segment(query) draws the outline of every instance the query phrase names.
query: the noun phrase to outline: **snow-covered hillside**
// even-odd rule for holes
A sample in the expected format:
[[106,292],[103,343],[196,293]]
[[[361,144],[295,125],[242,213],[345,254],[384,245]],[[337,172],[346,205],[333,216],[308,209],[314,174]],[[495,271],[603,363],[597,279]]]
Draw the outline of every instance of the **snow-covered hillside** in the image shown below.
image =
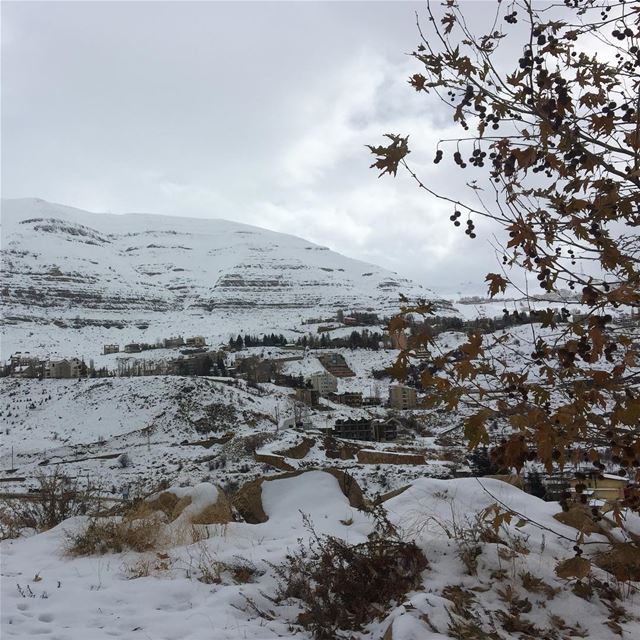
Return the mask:
[[295,330],[303,319],[344,308],[389,312],[398,307],[399,293],[412,297],[430,297],[429,291],[395,273],[344,256],[297,237],[220,219],[196,219],[139,214],[96,214],[35,199],[5,200],[2,204],[2,290],[4,335],[3,355],[12,350],[56,351],[77,339],[88,343],[135,340],[153,341],[158,337],[188,331],[212,337],[225,337],[240,330],[253,331]]
[[[324,400],[321,407],[304,409],[309,428],[301,432],[284,426],[295,415],[291,389],[266,383],[258,389],[239,381],[227,384],[211,377],[148,376],[66,380],[0,379],[0,421],[4,430],[0,446],[0,474],[4,491],[24,491],[37,486],[36,477],[58,468],[68,475],[120,490],[127,485],[153,486],[163,479],[184,482],[213,479],[219,484],[240,483],[258,475],[277,472],[278,468],[254,454],[276,454],[288,468],[344,466],[373,494],[400,486],[416,475],[447,477],[452,473],[452,464],[438,459],[434,438],[416,435],[390,443],[351,443],[352,448],[429,452],[430,459],[417,468],[394,465],[394,476],[380,484],[378,472],[352,458],[336,459],[328,457],[321,429],[333,425],[338,418],[386,418],[386,407],[349,407]],[[383,399],[388,395],[388,382],[368,379],[377,361],[363,351],[348,359],[359,375],[341,383],[341,390],[362,390],[368,396],[375,386]],[[299,445],[304,439],[314,444],[300,457],[282,457],[281,453]],[[449,421],[443,418],[434,429],[450,427]],[[393,357],[387,352],[381,361],[389,363]]]

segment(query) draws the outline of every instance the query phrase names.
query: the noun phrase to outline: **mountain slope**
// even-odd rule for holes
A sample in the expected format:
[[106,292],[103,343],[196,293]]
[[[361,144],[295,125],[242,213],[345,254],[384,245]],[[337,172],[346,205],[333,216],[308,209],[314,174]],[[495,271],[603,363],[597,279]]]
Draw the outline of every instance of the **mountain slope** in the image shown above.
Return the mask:
[[119,327],[157,327],[156,337],[172,327],[180,333],[185,318],[202,320],[186,325],[202,333],[222,335],[230,331],[288,329],[297,325],[299,320],[339,309],[373,309],[386,313],[396,308],[400,292],[410,297],[428,297],[429,291],[387,270],[346,257],[297,237],[220,219],[194,219],[143,214],[96,214],[31,198],[2,202],[2,297],[5,323],[18,331],[27,324]]

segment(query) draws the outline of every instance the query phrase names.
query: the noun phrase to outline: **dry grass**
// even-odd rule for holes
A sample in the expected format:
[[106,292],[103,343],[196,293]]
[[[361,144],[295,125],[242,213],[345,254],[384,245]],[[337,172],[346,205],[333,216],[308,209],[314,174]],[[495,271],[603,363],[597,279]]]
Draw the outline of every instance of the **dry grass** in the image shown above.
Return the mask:
[[228,571],[236,584],[245,584],[255,582],[255,578],[263,574],[261,573],[253,563],[246,559],[240,557],[236,557],[236,562],[226,565]]
[[109,518],[92,518],[81,531],[67,532],[67,552],[73,556],[101,555],[107,553],[121,553],[129,550],[139,552],[143,552],[156,549],[162,524],[157,517],[149,517],[133,519],[126,518],[113,517]]
[[204,543],[198,544],[198,554],[194,562],[192,558],[192,563],[187,572],[190,577],[194,577],[199,581],[206,584],[220,584],[224,582],[227,575],[227,584],[229,576],[235,584],[245,584],[254,582],[256,577],[262,574],[252,562],[241,557],[237,557],[235,562],[231,563],[222,561],[215,558],[209,549]]
[[530,593],[539,594],[544,594],[549,599],[554,598],[560,591],[561,589],[552,587],[540,578],[527,571],[523,571],[519,575],[523,588]]
[[124,572],[128,579],[136,579],[160,574],[169,571],[172,565],[172,560],[168,554],[156,552],[155,555],[141,557],[131,564],[125,565]]
[[197,580],[206,584],[220,584],[222,581],[222,574],[224,570],[224,564],[214,558],[208,548],[204,545],[200,545],[200,552],[197,564]]

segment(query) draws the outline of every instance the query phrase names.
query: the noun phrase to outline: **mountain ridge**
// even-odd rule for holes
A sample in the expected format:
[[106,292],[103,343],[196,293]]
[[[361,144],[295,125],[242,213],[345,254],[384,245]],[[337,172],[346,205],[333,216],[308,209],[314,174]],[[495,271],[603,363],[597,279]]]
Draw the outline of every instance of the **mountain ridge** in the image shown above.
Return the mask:
[[388,315],[398,309],[400,293],[410,298],[432,298],[429,290],[396,273],[365,262],[349,258],[303,238],[219,218],[186,218],[139,213],[123,214],[99,214],[38,199],[2,200],[2,275],[3,325],[16,328],[34,325],[65,328],[88,323],[129,327],[152,326],[165,333],[173,327],[179,330],[185,318],[199,316],[201,321],[192,323],[192,330],[212,336],[212,323],[218,328],[213,334],[223,336],[231,330],[258,332],[297,328],[305,318],[326,316],[338,309],[365,309]]

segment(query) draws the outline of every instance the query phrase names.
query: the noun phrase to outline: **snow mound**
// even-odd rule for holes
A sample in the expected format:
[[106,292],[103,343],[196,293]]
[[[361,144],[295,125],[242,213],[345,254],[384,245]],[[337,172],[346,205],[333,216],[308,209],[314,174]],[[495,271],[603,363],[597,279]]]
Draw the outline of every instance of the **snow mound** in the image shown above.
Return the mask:
[[313,521],[330,518],[335,519],[345,519],[351,516],[353,510],[346,496],[342,493],[337,478],[319,470],[305,473],[293,478],[286,478],[262,483],[262,498],[264,511],[270,519],[286,522],[293,520],[299,520],[300,512],[306,513]]

